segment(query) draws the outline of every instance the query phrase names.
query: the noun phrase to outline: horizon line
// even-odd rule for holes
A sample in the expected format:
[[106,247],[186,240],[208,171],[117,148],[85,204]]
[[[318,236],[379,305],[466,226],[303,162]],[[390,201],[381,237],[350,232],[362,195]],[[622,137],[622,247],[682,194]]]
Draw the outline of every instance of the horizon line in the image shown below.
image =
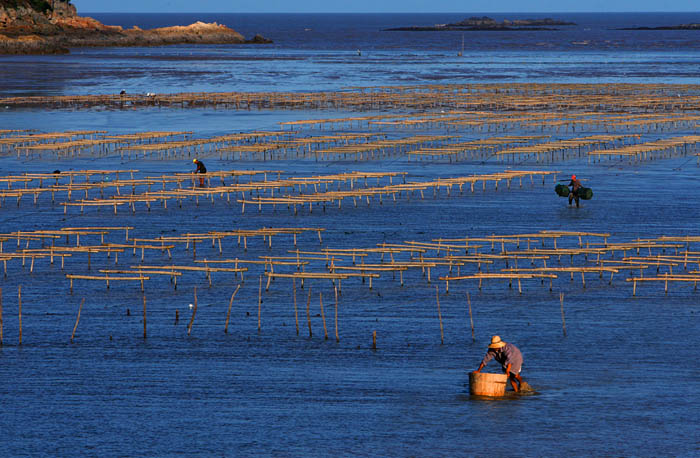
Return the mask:
[[350,12],[344,11],[340,12],[336,11],[290,12],[283,11],[281,12],[247,11],[243,12],[237,11],[174,11],[170,12],[154,11],[87,11],[79,14],[97,13],[102,14],[473,14],[574,14],[636,14],[659,13],[663,14],[674,13],[691,13],[698,14],[700,11],[567,11],[523,11],[501,12],[474,12],[454,11],[432,12],[419,11],[405,12]]

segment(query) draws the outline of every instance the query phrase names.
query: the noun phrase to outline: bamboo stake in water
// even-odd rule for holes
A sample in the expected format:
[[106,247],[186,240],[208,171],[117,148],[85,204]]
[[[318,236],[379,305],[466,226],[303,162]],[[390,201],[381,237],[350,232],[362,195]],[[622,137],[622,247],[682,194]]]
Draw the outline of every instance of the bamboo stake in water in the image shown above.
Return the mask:
[[472,311],[469,292],[467,292],[468,307],[471,329],[471,334],[473,343],[475,342],[474,329],[474,325],[472,315]]
[[2,288],[0,288],[0,347],[3,346],[3,327],[2,308]]
[[85,298],[83,298],[80,304],[76,320],[71,337],[71,343],[73,343],[75,333],[77,329],[83,304],[84,304],[85,300]]
[[261,330],[261,303],[262,279],[262,275],[258,278],[260,279],[259,284],[259,290],[258,311],[258,332],[262,331]]
[[309,331],[309,337],[312,337],[312,328],[310,318],[310,311],[311,291],[311,287],[309,287],[307,303],[306,311],[307,313],[307,320]]
[[191,332],[192,327],[195,317],[196,314],[198,301],[197,300],[197,294],[196,292],[197,290],[195,286],[194,291],[194,304],[193,311],[188,327],[187,335],[189,336]]
[[373,341],[372,345],[372,349],[375,350],[376,350],[376,335],[377,333],[375,329],[372,334],[372,341]]
[[560,292],[560,304],[562,320],[563,333],[566,338],[567,335],[566,326],[563,305],[564,294]]
[[322,297],[322,293],[319,293],[320,306],[324,332],[324,339],[327,340],[328,338],[326,323],[323,305]]
[[18,289],[18,302],[19,330],[19,345],[23,344],[22,343],[22,311],[21,290],[21,284]]
[[436,296],[438,313],[441,335],[441,345],[444,344],[444,335],[443,326],[440,307],[439,298],[439,293],[437,285],[436,287]]
[[295,278],[293,278],[293,298],[294,308],[295,318],[296,330],[296,334],[299,335],[299,322],[298,318],[297,301],[296,293]]
[[146,339],[147,337],[147,329],[146,310],[146,297],[144,293],[143,300],[143,338]]
[[338,290],[336,286],[335,289],[335,332],[336,342],[339,342],[338,323]]
[[227,335],[230,315],[231,310],[234,299],[235,296],[240,287],[240,284],[239,284],[233,294],[232,294],[228,308],[225,325],[225,332]]

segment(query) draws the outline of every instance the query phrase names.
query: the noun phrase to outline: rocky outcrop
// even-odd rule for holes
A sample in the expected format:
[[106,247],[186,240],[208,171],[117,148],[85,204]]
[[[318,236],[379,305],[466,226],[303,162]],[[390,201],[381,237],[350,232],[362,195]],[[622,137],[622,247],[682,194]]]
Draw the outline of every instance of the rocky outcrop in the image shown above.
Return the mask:
[[68,53],[68,49],[56,40],[47,39],[36,35],[24,35],[17,37],[10,37],[0,34],[0,54],[63,54]]
[[437,24],[433,26],[411,26],[386,29],[392,31],[515,31],[524,30],[528,31],[539,30],[559,30],[551,26],[563,26],[576,25],[575,23],[557,20],[549,18],[535,19],[528,19],[504,20],[499,22],[489,17],[486,16],[482,17],[472,17],[456,23],[444,24]]
[[[108,26],[92,18],[78,16],[75,8],[69,1],[55,0],[48,2],[41,0],[0,0],[0,54],[66,53],[69,47],[96,46],[156,46],[176,44],[237,44],[248,43],[263,44],[272,42],[258,34],[252,40],[246,40],[241,34],[221,24],[199,22],[186,26],[177,26],[145,30],[137,27],[127,29],[117,26]],[[49,7],[44,9],[41,5]]]
[[[46,37],[50,37],[79,30],[92,30],[115,31],[122,28],[106,26],[91,18],[78,16],[75,7],[70,2],[63,0],[55,0],[51,3],[38,1],[0,0],[0,33],[11,38],[16,38],[28,35],[36,35]],[[37,9],[37,5],[45,3],[48,8],[44,9]]]
[[457,23],[447,24],[447,26],[472,27],[483,28],[516,27],[530,27],[535,26],[539,27],[544,26],[562,26],[575,25],[575,23],[557,20],[551,18],[533,19],[522,19],[510,20],[506,19],[500,22],[486,16],[481,17],[471,17]]
[[700,23],[690,23],[688,24],[683,24],[671,26],[642,27],[634,27],[620,28],[615,30],[700,30]]
[[246,40],[246,43],[255,44],[269,44],[273,43],[273,41],[267,38],[266,38],[259,34],[256,34],[252,39]]
[[107,30],[76,28],[65,36],[65,44],[70,47],[87,46],[154,46],[185,43],[190,44],[236,44],[245,43],[244,37],[237,32],[225,26],[214,23],[197,22],[188,26],[177,26],[145,30],[137,27],[130,29]]

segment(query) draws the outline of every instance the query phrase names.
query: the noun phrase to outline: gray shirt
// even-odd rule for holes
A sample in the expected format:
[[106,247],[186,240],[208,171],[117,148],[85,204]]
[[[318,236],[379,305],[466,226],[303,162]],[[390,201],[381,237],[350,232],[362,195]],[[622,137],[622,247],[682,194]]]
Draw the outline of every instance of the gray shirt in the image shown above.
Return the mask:
[[519,374],[521,370],[523,359],[521,352],[516,346],[510,343],[506,343],[506,345],[499,349],[488,349],[488,350],[482,361],[483,366],[487,365],[490,360],[494,359],[503,366],[504,371],[509,362],[511,365],[511,372],[515,374]]

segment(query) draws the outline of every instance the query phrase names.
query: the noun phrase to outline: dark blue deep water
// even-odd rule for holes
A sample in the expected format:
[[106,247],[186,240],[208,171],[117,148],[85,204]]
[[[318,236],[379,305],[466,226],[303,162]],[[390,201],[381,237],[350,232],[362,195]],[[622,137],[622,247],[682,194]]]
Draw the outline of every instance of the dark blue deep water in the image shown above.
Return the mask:
[[[610,279],[587,273],[585,286],[562,273],[550,291],[546,282],[524,280],[522,295],[505,281],[455,282],[446,295],[437,268],[430,283],[420,269],[405,273],[404,286],[388,272],[369,285],[357,279],[344,280],[338,302],[339,343],[334,336],[335,291],[327,280],[296,284],[301,334],[296,334],[291,280],[278,278],[262,295],[261,331],[258,327],[258,291],[262,265],[251,264],[243,282],[231,273],[213,273],[211,288],[203,272],[184,273],[175,289],[165,276],[146,282],[148,338],[143,339],[143,295],[135,283],[77,281],[71,295],[65,273],[98,274],[99,269],[128,269],[142,261],[128,249],[117,260],[94,253],[89,271],[84,254],[66,258],[64,267],[40,257],[32,268],[20,259],[8,260],[6,276],[1,276],[4,347],[0,347],[0,456],[698,456],[700,293],[690,284],[641,284],[635,297],[625,271]],[[657,83],[700,84],[700,31],[619,31],[614,28],[700,22],[700,14],[547,14],[578,23],[554,32],[465,32],[462,57],[462,32],[386,32],[388,27],[456,22],[471,14],[393,15],[94,15],[104,23],[146,28],[203,21],[224,23],[250,37],[257,32],[275,41],[271,46],[176,46],[157,48],[72,49],[68,56],[0,56],[0,96],[201,91],[316,91],[358,86],[507,82]],[[298,248],[313,251],[450,238],[570,230],[610,234],[610,243],[670,236],[700,235],[700,218],[695,191],[700,183],[696,148],[683,155],[630,164],[623,159],[589,163],[583,156],[543,164],[528,159],[506,165],[489,158],[452,163],[442,160],[410,161],[402,154],[369,161],[227,160],[213,153],[200,156],[211,170],[280,170],[286,178],[349,172],[407,172],[409,182],[502,171],[506,168],[557,171],[562,179],[575,171],[596,194],[576,210],[554,194],[552,179],[468,192],[376,201],[293,212],[284,207],[256,209],[220,198],[135,208],[64,210],[65,192],[53,204],[49,196],[6,198],[0,208],[0,234],[72,227],[131,226],[130,237],[142,238],[269,227],[324,228],[321,244],[314,232],[299,235]],[[279,128],[279,121],[369,114],[339,111],[188,109],[17,109],[0,106],[0,129],[35,129],[46,132],[93,129],[119,134],[156,130],[188,130],[201,137]],[[477,367],[493,333],[519,346],[525,357],[523,375],[538,394],[494,401],[469,397],[467,373]],[[117,153],[95,158],[60,159],[1,153],[0,176],[55,170],[136,170],[135,178],[192,171],[191,158],[123,159]],[[247,250],[233,238],[224,239],[221,253],[207,241],[197,245],[197,259],[258,259],[262,256],[290,256],[292,237],[279,235],[269,245],[259,238],[249,239]],[[192,249],[178,243],[171,257],[153,250],[144,264],[194,265]],[[692,125],[669,131],[646,133],[640,141],[698,133]],[[3,235],[3,253],[42,247],[38,239],[18,248],[16,240]],[[227,333],[223,329],[230,296],[240,283]],[[435,286],[439,286],[445,339],[441,345]],[[466,297],[470,293],[477,342],[472,343]],[[196,286],[199,306],[190,336],[187,331]],[[85,299],[74,343],[69,343],[81,299]],[[324,340],[319,294],[323,297],[329,340]],[[308,290],[312,291],[310,338],[305,311]],[[583,134],[548,132],[552,137],[603,134],[594,127]],[[559,294],[563,292],[567,337],[562,332]],[[22,346],[19,342],[19,287],[22,292]],[[538,135],[537,128],[508,131],[511,135]],[[106,242],[123,243],[123,231],[113,231]],[[99,235],[85,235],[81,244],[100,244]],[[559,247],[579,245],[576,237],[560,240]],[[308,128],[301,135],[324,135],[328,131]],[[493,133],[469,132],[468,139],[485,138]],[[388,130],[394,138],[417,132]],[[377,350],[371,350],[372,332],[377,331]],[[534,16],[493,14],[496,19]],[[418,132],[445,134],[438,128]],[[687,247],[700,253],[700,242]],[[491,269],[506,268],[500,260]]]

